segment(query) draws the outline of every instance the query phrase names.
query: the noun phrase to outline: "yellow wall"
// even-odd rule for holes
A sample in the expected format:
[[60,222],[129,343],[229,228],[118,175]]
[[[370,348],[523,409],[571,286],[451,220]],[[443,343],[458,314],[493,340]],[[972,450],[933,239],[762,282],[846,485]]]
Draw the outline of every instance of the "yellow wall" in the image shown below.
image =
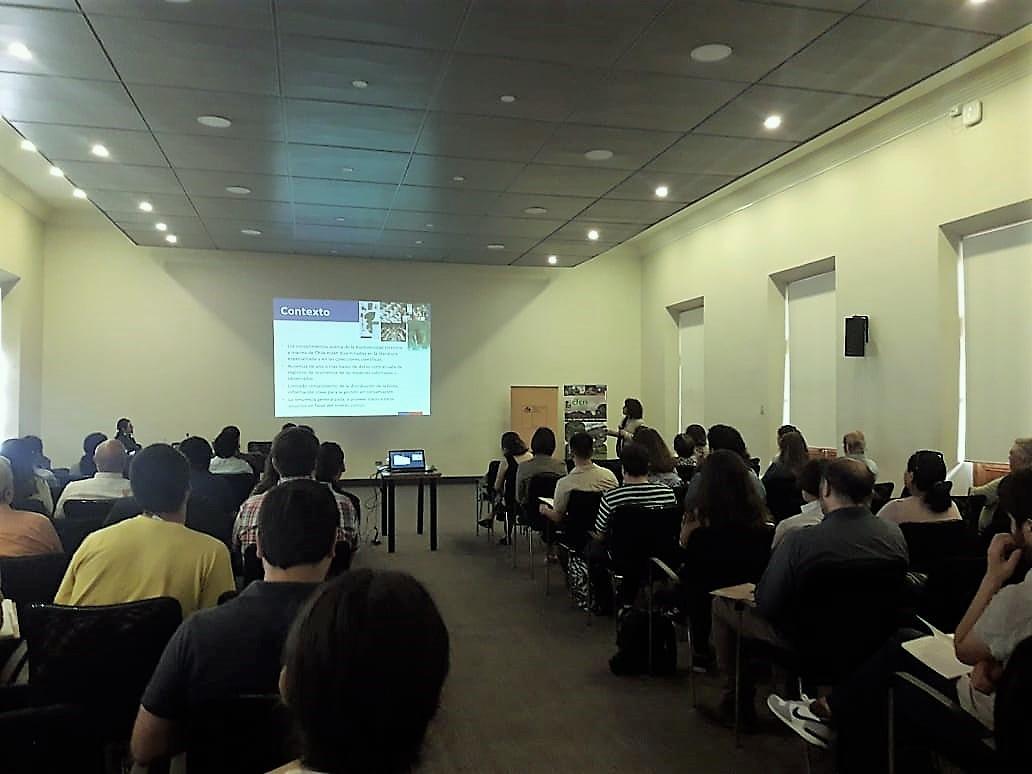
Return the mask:
[[[900,480],[907,455],[917,448],[938,448],[952,460],[956,449],[958,360],[957,356],[956,255],[939,229],[944,224],[1032,198],[1032,69],[1028,49],[911,104],[903,117],[889,115],[820,155],[779,172],[782,191],[771,194],[771,178],[737,190],[732,205],[718,201],[672,220],[636,243],[643,257],[642,328],[643,397],[654,423],[668,433],[677,430],[677,328],[667,308],[702,295],[705,305],[705,421],[738,425],[755,455],[767,458],[774,450],[774,432],[781,420],[784,344],[783,299],[769,275],[834,256],[837,274],[838,340],[842,341],[842,318],[857,313],[871,316],[871,341],[866,359],[845,359],[839,348],[836,396],[838,432],[864,428],[872,456],[882,464],[883,480]],[[945,114],[952,100],[983,99],[984,122],[967,129]],[[1001,339],[1001,346],[1031,346]],[[1028,435],[1032,428],[1015,428],[1015,435]],[[1017,67],[1025,76],[1010,77]]]
[[425,447],[432,462],[448,475],[481,474],[508,424],[510,384],[608,383],[613,404],[640,388],[640,267],[637,258],[601,258],[577,268],[559,270],[433,264],[256,254],[252,255],[135,247],[115,229],[50,228],[46,240],[46,361],[44,373],[44,429],[48,451],[56,464],[77,461],[82,437],[95,429],[110,433],[118,416],[131,416],[141,442],[180,440],[186,433],[212,437],[223,424],[239,424],[246,439],[270,439],[283,422],[273,417],[271,297],[376,298],[429,301],[433,308],[432,415],[428,417],[317,418],[310,421],[322,437],[339,441],[346,450],[351,475],[366,476],[388,448]]

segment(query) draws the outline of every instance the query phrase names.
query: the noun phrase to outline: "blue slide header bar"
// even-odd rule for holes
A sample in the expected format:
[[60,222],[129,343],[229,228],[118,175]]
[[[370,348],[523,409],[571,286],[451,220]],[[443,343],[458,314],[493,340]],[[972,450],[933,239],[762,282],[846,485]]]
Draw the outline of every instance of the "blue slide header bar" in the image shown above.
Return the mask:
[[274,298],[273,303],[273,320],[337,322],[358,322],[358,301],[352,300],[327,300],[280,298]]

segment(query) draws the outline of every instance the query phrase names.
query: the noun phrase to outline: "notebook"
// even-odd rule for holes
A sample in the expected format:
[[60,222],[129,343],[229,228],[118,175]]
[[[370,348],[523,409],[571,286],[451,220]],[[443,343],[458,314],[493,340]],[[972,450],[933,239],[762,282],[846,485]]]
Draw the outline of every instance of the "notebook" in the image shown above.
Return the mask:
[[921,619],[932,632],[929,636],[919,638],[903,643],[903,648],[909,653],[928,667],[947,679],[956,679],[971,672],[972,667],[961,662],[955,656],[954,635],[943,632]]

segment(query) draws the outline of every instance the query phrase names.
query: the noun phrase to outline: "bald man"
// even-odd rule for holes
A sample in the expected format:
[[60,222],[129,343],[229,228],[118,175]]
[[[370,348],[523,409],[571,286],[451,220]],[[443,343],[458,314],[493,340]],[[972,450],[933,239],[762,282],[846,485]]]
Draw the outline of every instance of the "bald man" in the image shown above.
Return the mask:
[[130,485],[124,474],[128,461],[128,453],[120,440],[110,439],[97,446],[94,455],[97,472],[92,478],[70,482],[65,488],[55,508],[55,518],[64,518],[63,505],[69,500],[114,500],[132,495]]

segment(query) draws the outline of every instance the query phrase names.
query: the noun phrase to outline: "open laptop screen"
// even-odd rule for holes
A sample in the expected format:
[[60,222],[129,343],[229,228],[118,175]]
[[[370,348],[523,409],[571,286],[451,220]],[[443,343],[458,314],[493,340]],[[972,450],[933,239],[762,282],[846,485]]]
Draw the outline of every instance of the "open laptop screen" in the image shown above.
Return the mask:
[[423,450],[393,450],[388,452],[389,469],[393,472],[420,471],[426,471],[425,454]]

